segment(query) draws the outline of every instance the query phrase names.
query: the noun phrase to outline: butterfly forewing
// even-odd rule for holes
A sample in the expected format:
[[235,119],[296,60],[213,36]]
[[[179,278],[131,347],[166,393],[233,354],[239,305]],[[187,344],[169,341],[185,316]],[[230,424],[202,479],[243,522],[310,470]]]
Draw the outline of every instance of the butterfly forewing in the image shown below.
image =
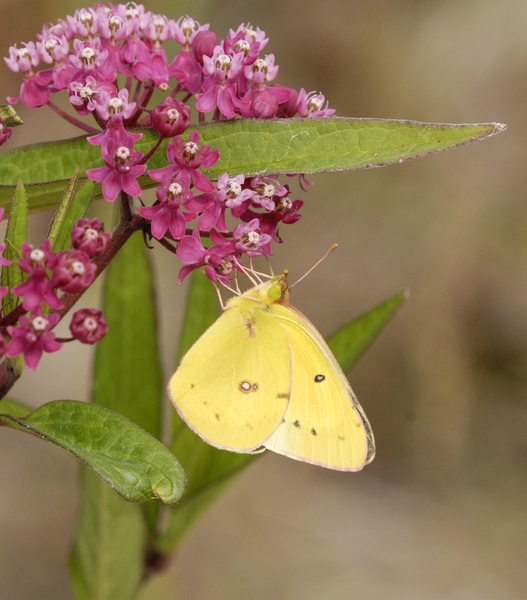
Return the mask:
[[186,354],[169,384],[169,393],[176,408],[187,424],[207,442],[217,447],[235,451],[246,452],[257,448],[271,435],[283,418],[289,399],[291,384],[291,358],[286,335],[278,319],[259,301],[239,297],[203,335]]
[[374,458],[374,444],[370,426],[347,381],[331,352],[318,332],[300,312],[290,307],[274,305],[272,309],[284,329],[290,346],[293,368],[293,376],[291,398],[284,418],[274,433],[264,444],[266,448],[296,459],[338,470],[351,471],[359,470]]

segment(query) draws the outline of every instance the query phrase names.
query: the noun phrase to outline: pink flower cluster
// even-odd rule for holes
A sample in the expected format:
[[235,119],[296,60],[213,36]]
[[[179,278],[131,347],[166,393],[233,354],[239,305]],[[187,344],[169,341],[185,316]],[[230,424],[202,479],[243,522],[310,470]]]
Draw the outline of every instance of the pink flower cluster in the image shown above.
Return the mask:
[[[82,219],[77,221],[72,231],[72,249],[61,252],[52,252],[49,238],[43,241],[39,249],[25,242],[21,244],[22,257],[18,261],[19,268],[28,275],[25,281],[11,289],[11,293],[22,298],[22,313],[18,320],[18,325],[0,325],[0,354],[11,358],[23,354],[26,366],[33,371],[37,367],[43,352],[55,352],[63,346],[56,338],[52,330],[60,320],[60,315],[56,312],[47,313],[46,309],[61,310],[64,306],[57,293],[59,291],[71,294],[78,294],[91,285],[95,278],[96,266],[90,260],[105,251],[112,234],[105,231],[98,219]],[[85,343],[94,344],[106,334],[107,326],[101,311],[93,309],[83,309],[74,314],[70,327],[73,338]],[[2,299],[9,291],[9,287],[2,287],[0,292]],[[0,256],[0,264],[7,266],[12,262]],[[1,321],[9,324],[11,315],[7,314]],[[5,250],[5,244],[0,244],[0,254]],[[12,338],[7,343],[4,334]],[[0,221],[3,216],[3,207],[0,211]]]
[[[190,100],[194,99],[200,122],[212,111],[212,120],[240,118],[264,119],[331,116],[335,111],[329,108],[323,95],[287,87],[275,82],[279,69],[273,54],[264,54],[269,40],[260,28],[242,24],[221,42],[218,35],[188,16],[173,20],[146,10],[143,5],[131,3],[106,6],[99,2],[91,8],[78,9],[73,16],[45,25],[36,42],[11,47],[6,63],[10,69],[24,75],[19,100],[33,108],[49,103],[52,94],[65,90],[74,109],[82,116],[91,114],[102,131],[88,138],[89,143],[100,146],[105,166],[86,171],[89,178],[101,183],[104,197],[113,202],[121,192],[138,197],[142,192],[138,178],[146,174],[148,161],[164,138],[171,138],[167,149],[168,167],[147,170],[149,177],[159,183],[154,206],[142,206],[138,212],[149,222],[152,235],[166,246],[175,243],[176,253],[184,264],[179,277],[180,281],[192,270],[202,267],[212,280],[229,284],[232,274],[242,266],[242,257],[271,252],[271,241],[281,243],[277,226],[297,222],[303,201],[289,199],[290,186],[280,184],[276,177],[251,177],[223,175],[213,182],[202,171],[215,166],[220,152],[200,143],[200,132],[192,131],[185,142],[180,136],[190,127]],[[159,143],[146,154],[133,148],[142,135],[129,129],[138,127],[153,129],[159,136]],[[168,57],[163,44],[168,40],[175,40],[180,48],[175,56]],[[150,109],[148,105],[156,88],[167,95],[161,103]],[[48,284],[43,283],[50,305],[57,304]],[[46,269],[55,269],[46,261]]]

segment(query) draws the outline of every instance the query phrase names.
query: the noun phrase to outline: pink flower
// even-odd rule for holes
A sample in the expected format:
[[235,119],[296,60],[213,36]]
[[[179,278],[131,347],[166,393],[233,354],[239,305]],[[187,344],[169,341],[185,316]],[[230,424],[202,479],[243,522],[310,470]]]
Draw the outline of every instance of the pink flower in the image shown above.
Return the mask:
[[77,311],[73,316],[70,326],[70,331],[74,337],[83,343],[92,344],[96,343],[105,336],[108,330],[108,326],[102,311],[88,308]]
[[307,93],[303,87],[299,92],[297,101],[298,105],[297,109],[299,114],[303,117],[327,117],[332,115],[337,111],[334,109],[329,109],[327,102],[325,108],[323,108],[325,100],[324,95],[313,92]]
[[200,241],[198,230],[194,230],[193,235],[183,237],[178,244],[176,252],[181,261],[187,265],[181,269],[177,279],[181,283],[187,275],[196,269],[205,266],[205,274],[213,281],[221,281],[229,286],[232,273],[238,268],[238,262],[235,256],[235,250],[233,241],[229,242],[212,229],[211,234],[211,240],[215,245],[209,248],[205,248]]
[[26,366],[31,370],[35,370],[42,356],[43,351],[48,352],[57,352],[63,345],[55,341],[55,334],[51,332],[60,319],[60,317],[57,313],[53,313],[46,316],[42,315],[42,307],[39,307],[32,311],[31,319],[24,315],[19,318],[19,326],[7,326],[8,333],[12,338],[8,344],[5,355],[11,358],[23,354]]
[[77,250],[72,253],[66,251],[60,254],[53,270],[53,286],[65,292],[74,294],[84,290],[92,284],[95,278],[96,265],[90,262],[89,256],[83,250]]
[[183,189],[189,189],[191,180],[199,191],[212,193],[216,189],[213,183],[201,172],[199,168],[211,168],[217,161],[220,154],[219,150],[212,151],[211,146],[205,145],[199,148],[200,135],[197,130],[190,133],[189,142],[185,142],[179,137],[175,137],[167,148],[167,156],[170,163],[175,163],[159,169],[149,170],[148,174],[152,179],[162,182],[177,175],[176,179]]
[[289,193],[289,189],[285,186],[281,186],[278,182],[278,178],[269,176],[267,177],[256,177],[252,179],[250,183],[251,187],[254,191],[254,195],[252,199],[252,205],[259,205],[269,211],[273,211],[275,207],[274,197],[280,198],[285,196]]
[[136,106],[135,102],[129,102],[129,93],[127,89],[120,90],[117,94],[108,92],[106,89],[101,89],[96,108],[98,116],[104,121],[111,119],[114,125],[122,123],[123,119],[129,119],[134,113]]
[[112,236],[112,232],[105,232],[104,227],[97,218],[90,220],[86,218],[78,220],[75,224],[71,233],[72,241],[72,247],[77,250],[82,250],[91,258],[102,254],[106,249]]
[[96,182],[102,182],[102,189],[104,198],[109,201],[113,202],[121,190],[132,196],[139,196],[142,191],[136,179],[144,173],[147,167],[144,165],[139,164],[143,157],[143,152],[138,152],[133,150],[133,142],[128,141],[120,145],[117,140],[112,138],[108,140],[106,147],[103,146],[103,156],[106,166],[98,168],[87,170],[86,175]]
[[141,81],[148,79],[152,79],[157,88],[165,92],[169,89],[169,80],[170,76],[169,72],[169,68],[165,53],[162,48],[161,51],[150,56],[148,61],[142,61],[136,62],[133,68],[134,75]]
[[240,252],[244,252],[251,257],[259,256],[262,252],[258,250],[263,246],[268,245],[272,239],[271,235],[260,232],[260,223],[257,217],[245,225],[241,224],[237,225],[234,230],[233,235],[235,243],[235,249]]
[[151,233],[157,239],[161,239],[169,229],[173,239],[178,240],[185,234],[186,227],[186,223],[196,218],[196,214],[190,213],[185,213],[180,209],[191,200],[193,196],[192,192],[188,191],[184,192],[181,186],[176,181],[167,185],[166,183],[159,187],[156,193],[160,203],[150,207],[139,207],[139,211],[142,216],[151,220]]
[[209,75],[203,86],[205,93],[195,95],[198,100],[196,107],[200,112],[209,112],[217,107],[222,114],[229,118],[234,118],[236,114],[235,108],[245,108],[248,104],[236,97],[236,87],[235,83],[243,67],[244,53],[239,53],[229,56],[225,54],[222,46],[216,46],[212,57],[203,56],[204,66],[204,73]]
[[188,92],[194,94],[200,91],[201,83],[201,78],[202,70],[192,51],[183,49],[175,58],[169,66],[169,76],[177,78],[179,85]]
[[99,81],[89,74],[86,78],[80,78],[70,83],[68,87],[70,94],[69,99],[74,108],[80,115],[84,116],[97,109],[99,101],[99,95],[104,91],[111,95],[115,94],[116,90],[114,85],[103,80]]
[[25,310],[31,311],[39,307],[43,301],[53,309],[61,309],[63,306],[57,295],[53,284],[48,274],[46,269],[52,269],[56,262],[58,254],[51,252],[51,245],[48,238],[42,242],[40,249],[35,249],[29,244],[24,242],[21,246],[23,258],[19,259],[18,263],[21,269],[29,274],[26,281],[12,289],[12,293],[20,297],[24,297],[23,306]]

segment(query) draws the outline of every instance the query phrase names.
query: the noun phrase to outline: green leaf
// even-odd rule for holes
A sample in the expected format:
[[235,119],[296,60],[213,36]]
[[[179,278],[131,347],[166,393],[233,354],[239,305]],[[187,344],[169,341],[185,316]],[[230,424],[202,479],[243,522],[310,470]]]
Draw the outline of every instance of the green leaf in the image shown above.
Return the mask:
[[152,271],[142,236],[139,232],[134,234],[117,255],[108,268],[105,281],[105,297],[103,310],[109,327],[109,333],[97,346],[93,394],[92,401],[125,416],[159,439],[161,423],[161,401],[165,387],[160,364],[158,345],[158,327]]
[[[231,478],[253,459],[253,455],[240,454],[219,450],[205,443],[200,437],[190,430],[173,408],[173,441],[171,449],[178,457],[187,474],[188,484],[186,495],[177,507],[169,507],[163,535],[153,541],[156,549],[163,554],[170,553],[194,524],[198,517],[222,491]],[[178,351],[178,364],[180,359],[209,326],[213,324],[219,314],[219,304],[217,295],[213,285],[201,272],[195,272],[192,276],[192,280],[187,301],[187,308]]]
[[[14,424],[67,450],[91,468],[121,496],[131,502],[142,502],[156,497],[169,504],[178,502],[185,490],[185,475],[178,461],[164,445],[135,424],[114,412],[92,404],[67,400],[50,402],[22,417],[0,413],[0,421],[5,425]],[[0,404],[0,409],[7,408]]]
[[69,183],[59,204],[50,225],[47,238],[49,238],[53,249],[57,236],[59,233],[67,214],[68,208],[72,200],[76,193],[79,181],[79,169],[76,169],[74,176]]
[[72,242],[71,238],[71,234],[74,224],[80,219],[84,218],[93,199],[95,194],[96,184],[91,180],[86,180],[71,198],[66,207],[60,225],[56,227],[55,237],[52,241],[52,250],[55,252],[60,252],[71,247]]
[[[214,167],[204,172],[211,178],[217,178],[226,171],[233,176],[241,173],[250,176],[266,173],[317,173],[331,171],[360,169],[397,163],[456,147],[497,134],[507,127],[500,124],[435,124],[393,120],[332,118],[280,119],[269,121],[241,119],[208,123],[192,126],[201,133],[201,142],[221,151],[220,158]],[[21,177],[27,186],[29,202],[32,209],[55,205],[66,184],[63,180],[70,180],[78,166],[86,169],[102,166],[101,149],[86,142],[86,136],[69,140],[28,146],[0,155],[0,205],[6,205],[11,197],[10,188]],[[144,130],[142,139],[134,145],[136,149],[145,152],[152,148],[158,138],[152,130]],[[148,163],[150,169],[167,165],[165,141]],[[138,179],[143,187],[158,185],[146,176]]]
[[327,343],[344,372],[348,371],[379,334],[382,329],[395,313],[407,296],[404,292],[392,297],[341,328],[327,339]]
[[6,413],[15,417],[24,417],[30,413],[35,409],[29,406],[12,399],[6,398],[0,400],[0,413]]
[[79,600],[131,600],[135,598],[143,576],[144,549],[146,541],[146,530],[139,505],[125,502],[108,486],[88,469],[83,469],[82,474],[81,516],[77,540],[70,557],[70,572],[75,593]]
[[[12,202],[6,234],[5,241],[6,246],[3,254],[4,258],[13,261],[10,265],[2,266],[2,277],[1,275],[2,286],[7,286],[11,289],[20,284],[25,280],[25,275],[18,265],[18,259],[22,257],[21,248],[21,244],[27,240],[28,230],[28,205],[24,186],[21,180],[17,184],[15,195]],[[3,298],[2,305],[4,312],[13,310],[22,300],[10,292]]]
[[[142,236],[135,234],[123,247],[112,262],[106,275],[104,309],[109,328],[109,334],[97,345],[92,400],[126,416],[158,438],[160,433],[161,395],[163,384],[158,354],[156,311],[151,270]],[[83,600],[132,600],[135,596],[142,572],[147,538],[147,522],[140,506],[124,502],[99,481],[84,473],[83,478],[82,494],[85,499],[82,509],[81,525],[72,557],[71,570],[77,596]],[[145,506],[158,505],[156,501]]]

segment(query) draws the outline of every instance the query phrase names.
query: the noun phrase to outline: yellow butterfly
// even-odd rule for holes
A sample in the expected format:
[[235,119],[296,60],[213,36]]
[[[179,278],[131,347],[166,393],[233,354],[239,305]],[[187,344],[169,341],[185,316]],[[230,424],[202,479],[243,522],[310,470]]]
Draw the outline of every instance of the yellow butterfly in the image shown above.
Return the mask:
[[225,311],[184,356],[168,387],[168,392],[180,416],[204,440],[215,447],[241,453],[259,452],[268,449],[298,460],[342,471],[357,471],[373,460],[375,452],[374,440],[370,425],[347,380],[321,335],[303,315],[290,305],[286,271],[228,301]]

